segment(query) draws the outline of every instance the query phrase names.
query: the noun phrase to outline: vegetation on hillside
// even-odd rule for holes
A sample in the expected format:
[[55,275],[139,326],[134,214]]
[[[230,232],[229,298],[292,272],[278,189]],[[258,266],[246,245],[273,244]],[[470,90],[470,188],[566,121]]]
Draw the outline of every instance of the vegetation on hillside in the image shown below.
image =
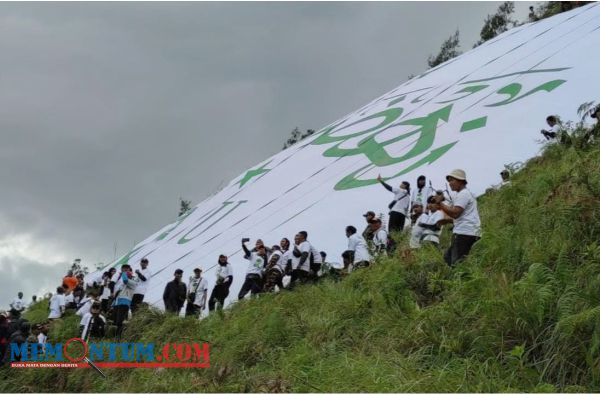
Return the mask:
[[[452,270],[445,265],[439,252],[431,250],[411,251],[401,246],[393,256],[382,259],[369,269],[360,270],[342,280],[324,279],[317,285],[300,286],[297,290],[246,300],[201,321],[167,316],[152,310],[142,311],[126,328],[124,341],[164,343],[190,341],[211,342],[211,367],[207,369],[106,370],[107,380],[92,370],[0,370],[0,391],[313,391],[419,391],[423,392],[490,391],[582,392],[600,389],[600,146],[583,144],[579,130],[568,145],[553,144],[512,176],[512,185],[479,198],[484,234],[467,260]],[[78,318],[70,316],[52,326],[50,342],[64,341],[76,335]],[[26,316],[34,322],[45,319],[45,305],[40,303]]]
[[[480,33],[480,38],[473,46],[474,48],[520,24],[541,20],[579,7],[590,3],[590,1],[565,1],[561,2],[557,1],[542,2],[529,15],[528,19],[520,23],[513,18],[514,10],[514,2],[510,1],[504,1],[498,8],[494,14],[487,15],[483,23]],[[433,68],[442,63],[460,55],[462,53],[459,49],[460,45],[458,29],[456,32],[443,42],[437,55],[430,55],[427,60],[429,68]],[[412,78],[412,75],[407,78]]]

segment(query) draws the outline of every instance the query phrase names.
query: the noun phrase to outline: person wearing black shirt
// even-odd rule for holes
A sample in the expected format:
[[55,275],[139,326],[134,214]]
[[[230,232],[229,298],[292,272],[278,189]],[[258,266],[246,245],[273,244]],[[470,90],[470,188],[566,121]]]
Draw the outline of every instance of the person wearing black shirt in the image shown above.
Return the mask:
[[187,290],[186,285],[182,281],[183,270],[177,269],[174,274],[174,280],[167,283],[163,294],[163,298],[165,309],[169,312],[177,313],[178,315],[186,300]]

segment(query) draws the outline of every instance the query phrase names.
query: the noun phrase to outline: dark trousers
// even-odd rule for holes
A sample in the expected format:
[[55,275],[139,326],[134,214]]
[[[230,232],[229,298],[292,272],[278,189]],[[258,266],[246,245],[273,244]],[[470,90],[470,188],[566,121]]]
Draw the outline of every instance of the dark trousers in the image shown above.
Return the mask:
[[299,269],[294,269],[291,274],[291,278],[289,286],[291,290],[297,283],[298,282],[302,284],[306,283],[309,277],[309,272]]
[[143,294],[134,294],[132,299],[131,306],[132,313],[135,313],[141,303],[143,302],[144,296]]
[[211,293],[208,303],[209,311],[213,311],[217,302],[220,304],[220,309],[222,309],[224,305],[225,300],[229,294],[229,288],[231,281],[230,282],[217,284],[214,287]]
[[317,281],[319,277],[318,274],[321,269],[322,263],[310,263],[310,276],[312,280],[316,282]]
[[117,338],[120,339],[122,334],[123,328],[123,324],[124,322],[127,318],[129,310],[129,306],[127,305],[116,305],[118,306],[114,306],[115,314],[116,335]]
[[388,232],[390,233],[393,231],[401,231],[404,229],[405,223],[406,218],[405,215],[399,212],[391,211],[390,214],[388,228]]
[[370,266],[370,262],[368,261],[361,261],[354,263],[354,269],[365,268],[369,267]]
[[200,307],[196,305],[188,300],[186,307],[185,316],[199,316],[199,315],[201,311]]
[[105,313],[105,314],[108,312],[110,304],[110,300],[108,299],[102,299],[101,302],[101,311]]
[[246,278],[238,295],[238,299],[240,300],[244,298],[248,292],[251,292],[251,295],[256,295],[262,291],[262,280],[260,275],[256,274],[246,274]]
[[475,236],[466,235],[460,234],[453,234],[451,244],[448,250],[445,252],[444,259],[448,265],[452,267],[465,258],[469,254],[473,244],[479,240],[479,237]]

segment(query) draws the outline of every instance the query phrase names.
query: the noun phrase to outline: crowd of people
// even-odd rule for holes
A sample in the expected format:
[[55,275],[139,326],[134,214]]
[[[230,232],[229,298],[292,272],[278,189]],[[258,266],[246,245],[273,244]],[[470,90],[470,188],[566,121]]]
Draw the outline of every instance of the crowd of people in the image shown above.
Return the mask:
[[[386,230],[383,215],[377,216],[373,210],[363,214],[367,225],[361,233],[352,225],[346,227],[347,247],[340,257],[344,265],[336,267],[326,262],[327,254],[311,244],[307,231],[300,231],[294,236],[293,243],[287,238],[282,238],[278,244],[267,247],[261,239],[256,240],[253,246],[248,246],[250,238],[242,238],[241,243],[244,258],[249,262],[237,299],[242,300],[250,293],[251,297],[264,293],[292,290],[297,286],[315,282],[325,275],[339,278],[357,269],[368,267],[380,256],[392,253],[397,245],[391,233],[409,232],[409,247],[414,249],[425,247],[441,251],[440,238],[443,226],[452,224],[451,243],[443,255],[444,261],[452,268],[469,255],[473,245],[481,238],[481,226],[476,197],[468,188],[467,174],[460,168],[446,174],[447,185],[444,191],[434,189],[424,175],[419,176],[412,191],[409,182],[403,181],[396,187],[377,176],[382,187],[394,196],[388,207],[389,211]],[[153,276],[147,258],[142,258],[135,270],[128,264],[104,272],[100,278],[86,283],[84,274],[69,271],[49,300],[48,322],[31,326],[21,315],[28,305],[24,300],[22,291],[11,303],[9,315],[0,314],[0,361],[6,361],[8,344],[30,342],[45,344],[49,326],[53,320],[62,318],[70,309],[80,317],[79,332],[83,340],[103,338],[108,335],[109,322],[115,327],[114,337],[120,338],[126,321],[132,317],[144,303],[144,298]],[[226,255],[218,256],[215,285],[208,296],[208,281],[203,277],[201,268],[195,268],[186,285],[183,279],[184,270],[176,269],[172,280],[166,284],[163,294],[164,307],[167,312],[179,315],[183,309],[185,316],[198,317],[208,308],[209,313],[224,306],[234,279],[233,272]],[[547,140],[560,142],[564,133],[556,116],[548,116],[547,122],[551,129],[540,131]],[[497,189],[510,185],[510,172],[506,169],[500,172],[501,182],[492,189]],[[591,111],[591,118],[600,119],[600,105]],[[596,140],[598,124],[585,138]],[[34,295],[31,304],[37,301]]]
[[[378,177],[380,184],[395,196],[390,204],[387,231],[384,227],[384,219],[371,210],[364,214],[366,225],[361,233],[352,225],[346,226],[347,247],[341,256],[344,265],[337,268],[326,262],[327,254],[311,244],[307,231],[298,231],[292,242],[284,237],[277,245],[267,246],[259,238],[251,247],[249,238],[241,239],[241,248],[248,265],[242,285],[237,296],[238,300],[263,293],[293,290],[296,286],[315,282],[328,273],[340,277],[358,269],[368,267],[381,255],[386,255],[395,249],[395,242],[389,233],[410,231],[410,248],[431,247],[439,249],[442,226],[453,222],[454,228],[451,244],[445,255],[446,262],[452,267],[466,256],[480,235],[480,223],[475,196],[467,189],[467,179],[464,170],[453,170],[447,176],[448,185],[455,195],[434,190],[423,175],[417,179],[416,187],[411,191],[409,182],[403,181],[396,188]],[[64,316],[70,310],[80,317],[78,334],[85,340],[102,338],[108,335],[109,322],[115,327],[113,336],[120,339],[126,321],[134,316],[144,301],[145,294],[153,279],[148,258],[142,258],[137,269],[128,264],[122,265],[119,270],[111,267],[97,279],[86,282],[84,273],[68,272],[49,300],[48,323],[32,327],[20,316],[26,306],[21,292],[12,303],[9,317],[3,316],[0,325],[0,344],[5,348],[6,343],[32,341],[45,344],[49,323]],[[224,306],[234,279],[227,255],[219,255],[216,273],[216,282],[209,296],[207,280],[203,277],[201,268],[194,269],[186,284],[183,278],[184,270],[176,269],[172,280],[166,284],[163,294],[164,307],[167,312],[179,315],[183,309],[185,316],[199,317],[204,310],[211,312]]]

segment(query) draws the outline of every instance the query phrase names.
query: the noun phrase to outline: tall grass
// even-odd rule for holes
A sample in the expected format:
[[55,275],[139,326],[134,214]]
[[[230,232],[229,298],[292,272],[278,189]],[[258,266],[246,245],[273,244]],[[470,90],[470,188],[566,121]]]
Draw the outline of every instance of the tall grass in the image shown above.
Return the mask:
[[[271,294],[237,303],[230,308],[201,321],[181,319],[150,310],[141,312],[126,328],[124,341],[150,342],[209,341],[211,346],[211,368],[203,370],[107,370],[108,379],[101,379],[93,370],[1,370],[0,391],[187,391],[265,391],[276,392],[299,391],[379,392],[522,391],[546,392],[559,391],[599,391],[600,348],[600,147],[553,145],[512,177],[512,185],[482,196],[479,201],[484,237],[477,243],[468,259],[452,270],[444,264],[440,252],[432,250],[409,251],[401,245],[397,253],[338,282],[329,279],[282,294]],[[71,317],[54,325],[50,337],[57,342],[71,337],[78,321]],[[31,311],[28,316],[34,321],[39,311]]]

